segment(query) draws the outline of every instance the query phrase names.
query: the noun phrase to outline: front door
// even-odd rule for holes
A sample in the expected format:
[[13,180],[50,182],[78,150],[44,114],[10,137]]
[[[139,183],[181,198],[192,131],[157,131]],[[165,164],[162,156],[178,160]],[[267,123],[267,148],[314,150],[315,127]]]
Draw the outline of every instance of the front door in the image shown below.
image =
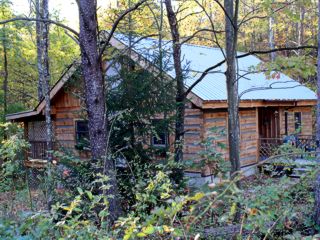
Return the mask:
[[258,114],[259,118],[259,134],[260,138],[279,138],[280,136],[280,129],[279,112],[279,108],[269,107],[261,107],[263,108],[259,108]]

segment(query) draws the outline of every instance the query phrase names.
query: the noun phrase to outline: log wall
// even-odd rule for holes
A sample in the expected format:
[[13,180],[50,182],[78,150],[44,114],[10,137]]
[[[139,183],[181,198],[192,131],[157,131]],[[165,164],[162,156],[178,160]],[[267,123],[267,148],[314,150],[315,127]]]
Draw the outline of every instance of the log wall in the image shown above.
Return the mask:
[[[223,155],[223,156],[227,161],[228,157],[228,146],[227,141],[228,139],[226,134],[227,126],[227,120],[228,122],[227,116],[227,112],[225,111],[206,111],[204,114],[204,138],[213,137],[216,139],[213,143],[213,145],[217,146],[217,142],[222,143],[226,145],[226,148],[222,149],[221,148],[217,148]],[[226,133],[223,135],[219,134],[220,131],[224,131]],[[213,129],[217,129],[217,132],[213,131]]]
[[279,110],[280,118],[280,133],[281,135],[285,135],[285,112],[289,113],[288,114],[288,135],[294,134],[296,132],[295,128],[295,124],[294,113],[297,112],[301,112],[301,130],[300,134],[303,135],[313,135],[314,133],[313,128],[314,124],[313,107],[295,107],[291,108],[282,108]]
[[[258,158],[258,131],[257,112],[255,108],[249,109],[240,109],[240,157],[241,165],[244,166],[256,163]],[[228,151],[228,138],[227,134],[218,136],[216,133],[212,132],[212,127],[218,130],[225,130],[225,133],[227,133],[227,122],[228,122],[226,110],[206,110],[203,115],[204,120],[203,121],[203,139],[210,137],[213,133],[216,140],[213,144],[216,146],[217,142],[224,143],[227,147],[223,149],[217,148],[223,155],[223,156],[227,162],[229,160]]]
[[185,115],[185,119],[184,123],[185,125],[184,146],[184,159],[187,160],[194,160],[199,158],[199,157],[198,153],[202,150],[201,143],[203,139],[203,133],[204,124],[203,119],[204,119],[203,115],[203,111],[200,109],[194,108],[194,104],[189,103],[187,105],[186,103]]
[[244,166],[256,163],[258,159],[258,123],[257,119],[258,119],[257,111],[254,107],[250,109],[244,110],[240,110],[240,157],[241,165]]
[[81,103],[78,97],[74,96],[71,92],[65,90],[61,90],[57,95],[52,102],[53,109],[52,110],[54,114],[54,123],[55,140],[58,146],[57,147],[63,148],[82,158],[89,158],[88,153],[81,151],[77,151],[75,148],[76,141],[75,128],[75,121],[80,119],[84,119],[84,113],[81,109]]

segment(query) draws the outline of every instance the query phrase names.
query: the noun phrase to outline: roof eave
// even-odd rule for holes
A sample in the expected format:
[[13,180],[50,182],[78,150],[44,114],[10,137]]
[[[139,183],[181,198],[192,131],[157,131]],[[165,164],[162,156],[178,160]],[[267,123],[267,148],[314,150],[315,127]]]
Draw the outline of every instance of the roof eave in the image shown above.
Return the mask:
[[[247,99],[245,100],[240,100],[240,104],[239,107],[242,108],[255,107],[276,106],[281,106],[286,107],[286,106],[290,107],[295,106],[315,106],[318,100],[314,99],[306,99],[286,100],[269,100],[263,99],[259,100],[253,99]],[[211,109],[226,108],[228,107],[227,100],[204,100],[203,103],[203,108],[206,109]]]
[[[76,70],[80,64],[79,61],[75,61],[74,63],[70,65],[64,73],[59,80],[52,88],[50,91],[50,101],[56,95],[68,80]],[[45,107],[45,101],[46,100],[42,99],[35,108],[34,110],[30,110],[6,115],[6,120],[9,121],[19,120],[22,118],[32,117],[38,115],[42,112]]]
[[20,112],[12,114],[8,114],[6,115],[6,119],[7,121],[11,121],[18,120],[23,118],[30,117],[38,115],[38,112],[35,110],[30,110],[28,111]]

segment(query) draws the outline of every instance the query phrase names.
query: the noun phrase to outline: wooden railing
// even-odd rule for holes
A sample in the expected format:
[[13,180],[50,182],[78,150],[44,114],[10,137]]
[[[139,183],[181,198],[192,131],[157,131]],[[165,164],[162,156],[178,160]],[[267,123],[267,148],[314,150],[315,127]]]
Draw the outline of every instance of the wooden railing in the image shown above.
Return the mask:
[[280,138],[260,138],[258,142],[259,144],[259,156],[261,160],[265,159],[274,155],[278,147],[286,142],[288,142],[297,147],[307,152],[315,151],[317,146],[317,141],[315,140],[315,136],[309,135],[299,135],[294,137]]
[[273,155],[278,147],[283,143],[283,139],[281,138],[260,138],[259,141],[259,155],[261,160],[268,158]]
[[35,159],[46,159],[47,155],[47,146],[45,141],[29,141],[30,145],[30,149],[28,153],[28,158]]

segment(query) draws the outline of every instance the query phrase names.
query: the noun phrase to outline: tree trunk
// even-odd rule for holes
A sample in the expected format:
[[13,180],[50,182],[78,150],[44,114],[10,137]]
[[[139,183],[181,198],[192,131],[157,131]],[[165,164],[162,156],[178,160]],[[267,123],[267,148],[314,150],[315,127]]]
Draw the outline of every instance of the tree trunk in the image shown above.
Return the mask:
[[[52,203],[52,198],[53,186],[51,180],[51,166],[53,158],[52,150],[53,150],[53,142],[52,123],[51,114],[50,91],[50,80],[49,61],[49,57],[48,53],[49,49],[49,22],[37,23],[36,27],[37,47],[37,53],[38,78],[38,96],[40,101],[44,96],[45,104],[45,112],[46,134],[46,145],[48,165],[47,172],[48,181],[47,196],[47,205],[50,210]],[[37,17],[45,19],[49,19],[48,0],[44,0],[40,1],[36,0],[36,13]]]
[[4,24],[3,29],[2,43],[3,47],[3,67],[4,71],[3,88],[3,121],[5,121],[5,116],[7,112],[7,102],[8,84],[8,75],[9,77],[8,70],[8,66],[7,51],[6,34],[5,30],[6,26]]
[[175,137],[175,160],[180,163],[183,159],[183,150],[184,128],[185,95],[181,61],[181,52],[180,35],[179,33],[177,19],[172,7],[171,0],[165,0],[166,9],[171,32],[173,48],[173,57],[175,73],[176,77],[175,76],[176,84],[176,114]]
[[[227,65],[226,74],[227,91],[228,107],[228,133],[229,155],[230,160],[231,164],[231,176],[234,177],[234,173],[240,170],[240,145],[239,140],[240,136],[239,117],[239,104],[238,85],[236,63],[237,32],[237,7],[238,1],[236,1],[236,11],[234,12],[233,0],[224,0],[224,6],[225,10],[229,17],[228,18],[226,14],[225,20],[226,52],[226,61]],[[230,19],[233,21],[232,23]]]
[[[274,30],[274,20],[275,22],[274,18],[273,13],[271,13],[269,19],[269,30],[268,28],[269,36],[269,47],[270,49],[274,49],[275,47]],[[276,56],[276,52],[271,52],[270,55],[270,60],[273,62],[275,60]],[[274,3],[274,1],[271,2]]]
[[[320,98],[320,50],[319,52],[320,46],[320,0],[318,0],[318,40],[317,71],[317,101],[316,122],[316,132],[317,152],[316,157],[318,162],[320,163],[320,153],[319,155],[320,149]],[[315,221],[319,226],[320,224],[320,173],[318,173],[316,178],[315,189]]]
[[[304,42],[304,24],[305,14],[305,10],[304,6],[300,6],[300,16],[298,28],[298,37],[297,44],[298,46],[302,46]],[[300,48],[297,53],[298,53],[298,56],[300,56],[302,52],[302,51]]]
[[[51,114],[50,91],[50,80],[49,61],[49,57],[48,53],[49,49],[49,22],[44,22],[42,28],[42,37],[41,41],[42,43],[41,45],[43,49],[42,50],[41,62],[43,73],[42,93],[44,94],[45,102],[45,110],[46,132],[47,152],[48,161],[51,162],[52,160],[52,148],[53,150],[52,142],[53,138],[52,133],[52,123]],[[49,19],[48,0],[44,0],[42,1],[43,7],[42,5],[43,11],[43,18],[45,19]]]
[[[107,127],[106,108],[105,101],[106,101],[103,76],[99,57],[98,46],[96,7],[96,0],[78,0],[80,27],[79,40],[81,52],[81,60],[82,74],[84,79],[86,103],[88,119],[90,144],[93,164],[100,163],[104,160],[105,168],[107,171],[104,173],[110,178],[109,182],[111,186],[107,194],[114,196],[110,199],[109,206],[111,221],[115,220],[119,216],[121,208],[117,197],[118,193],[114,162],[107,157]],[[95,170],[101,173],[101,168]]]
[[[175,73],[176,89],[176,109],[175,132],[175,153],[174,157],[176,162],[183,162],[183,155],[184,133],[184,125],[185,103],[186,97],[185,95],[184,82],[181,63],[181,49],[180,36],[178,27],[178,23],[174,9],[173,11],[171,0],[165,0],[165,4],[167,13],[168,21],[169,22],[172,39],[173,51],[173,57]],[[174,179],[178,184],[183,177],[183,172],[181,169],[177,169],[174,173]]]
[[[42,58],[41,60],[43,48],[42,45],[42,31],[43,23],[39,21],[36,21],[36,34],[37,54],[37,58],[38,78],[38,100],[41,101],[44,95],[43,94],[43,88],[44,76],[42,62]],[[36,17],[37,19],[41,19],[43,16],[43,9],[41,0],[36,0],[35,3],[35,7]]]

